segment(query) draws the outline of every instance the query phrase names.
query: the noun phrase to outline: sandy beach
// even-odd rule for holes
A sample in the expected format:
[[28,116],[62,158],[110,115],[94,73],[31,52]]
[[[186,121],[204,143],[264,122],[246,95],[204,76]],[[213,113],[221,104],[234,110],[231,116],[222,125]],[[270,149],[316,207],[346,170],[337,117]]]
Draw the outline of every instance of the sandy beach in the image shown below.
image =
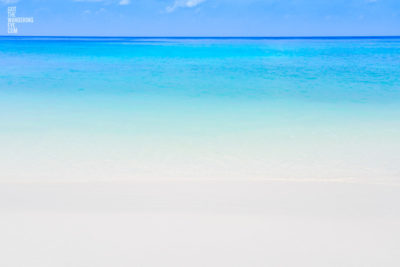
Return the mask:
[[136,182],[123,183],[2,184],[0,188],[0,249],[2,253],[0,265],[5,266],[151,266],[399,266],[400,260],[398,245],[400,238],[400,212],[398,205],[400,198],[400,186],[341,183],[290,182]]

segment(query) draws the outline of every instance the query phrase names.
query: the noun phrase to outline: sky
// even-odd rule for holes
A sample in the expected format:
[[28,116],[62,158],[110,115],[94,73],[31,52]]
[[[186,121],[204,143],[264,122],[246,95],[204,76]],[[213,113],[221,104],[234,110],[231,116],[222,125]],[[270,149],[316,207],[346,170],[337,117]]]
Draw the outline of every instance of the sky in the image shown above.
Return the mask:
[[50,0],[0,0],[0,31],[0,35],[7,35],[7,8],[14,5],[17,9],[16,17],[34,17],[34,24],[17,24],[18,35],[77,36],[347,36],[400,35],[400,0],[394,0]]

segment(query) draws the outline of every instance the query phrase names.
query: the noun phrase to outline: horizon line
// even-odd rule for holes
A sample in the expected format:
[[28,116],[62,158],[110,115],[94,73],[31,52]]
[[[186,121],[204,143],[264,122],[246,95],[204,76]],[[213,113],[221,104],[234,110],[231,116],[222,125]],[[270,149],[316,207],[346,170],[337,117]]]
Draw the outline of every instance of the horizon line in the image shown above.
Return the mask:
[[153,39],[157,38],[162,39],[358,39],[387,38],[387,39],[394,38],[400,38],[400,35],[347,35],[321,36],[284,36],[112,36],[78,35],[0,35],[0,38],[132,38]]

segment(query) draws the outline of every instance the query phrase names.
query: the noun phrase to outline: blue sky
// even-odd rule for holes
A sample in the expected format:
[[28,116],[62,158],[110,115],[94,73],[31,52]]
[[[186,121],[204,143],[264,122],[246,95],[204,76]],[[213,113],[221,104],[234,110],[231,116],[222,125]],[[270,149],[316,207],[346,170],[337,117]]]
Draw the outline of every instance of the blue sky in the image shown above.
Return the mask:
[[107,36],[315,36],[360,35],[400,35],[400,0],[263,0],[51,0],[0,0],[0,6],[3,10],[0,14],[0,35],[7,35],[7,6],[17,6],[17,16],[34,17],[35,23],[18,25],[18,35],[84,35]]

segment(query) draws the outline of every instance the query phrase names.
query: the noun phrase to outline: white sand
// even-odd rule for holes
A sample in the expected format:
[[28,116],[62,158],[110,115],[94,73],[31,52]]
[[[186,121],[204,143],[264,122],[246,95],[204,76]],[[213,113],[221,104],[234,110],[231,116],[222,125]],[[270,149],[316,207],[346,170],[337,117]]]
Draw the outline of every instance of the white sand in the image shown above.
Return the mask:
[[400,186],[333,183],[255,182],[167,182],[136,183],[28,184],[0,184],[0,266],[56,267],[73,266],[86,267],[121,266],[280,266],[400,266]]

